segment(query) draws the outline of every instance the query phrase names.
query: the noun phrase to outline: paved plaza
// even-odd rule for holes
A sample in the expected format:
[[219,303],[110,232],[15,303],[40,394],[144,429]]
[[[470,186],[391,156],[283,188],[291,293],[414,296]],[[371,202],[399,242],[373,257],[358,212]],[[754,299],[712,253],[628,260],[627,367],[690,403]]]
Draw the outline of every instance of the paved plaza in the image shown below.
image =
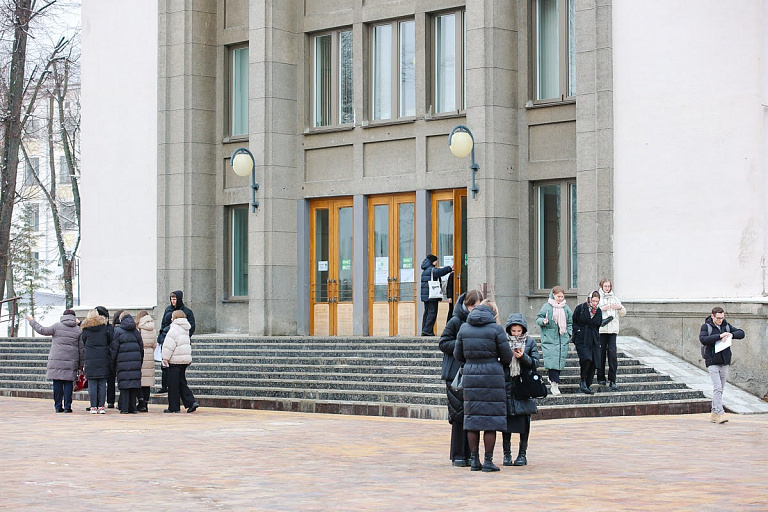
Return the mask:
[[[442,421],[202,408],[193,414],[163,414],[161,405],[152,405],[149,414],[92,416],[84,412],[85,402],[75,402],[74,414],[54,414],[51,400],[0,397],[0,429],[3,446],[0,458],[0,510],[266,510],[283,511],[344,510],[595,510],[651,510],[678,511],[768,510],[768,415],[731,415],[726,425],[711,425],[708,415],[621,417],[534,421],[527,467],[503,467],[500,473],[470,472],[468,468],[453,468],[448,461],[449,424]],[[500,434],[494,460],[501,466]]]

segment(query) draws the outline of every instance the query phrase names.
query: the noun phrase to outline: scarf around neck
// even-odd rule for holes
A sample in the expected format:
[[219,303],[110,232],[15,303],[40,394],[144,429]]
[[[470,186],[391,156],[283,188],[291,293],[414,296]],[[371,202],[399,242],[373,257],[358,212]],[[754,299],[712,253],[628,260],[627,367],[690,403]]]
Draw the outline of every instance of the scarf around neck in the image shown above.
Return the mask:
[[[508,340],[510,344],[510,347],[514,349],[515,346],[522,344],[524,350],[527,339],[527,333],[524,333],[520,336],[515,336],[508,334]],[[510,376],[514,377],[521,374],[521,369],[519,359],[513,356],[512,360],[509,364],[510,372]]]
[[564,311],[564,307],[566,304],[566,299],[559,303],[558,304],[554,298],[549,298],[548,302],[553,308],[553,319],[558,326],[559,330],[559,334],[567,334],[567,323],[566,316]]

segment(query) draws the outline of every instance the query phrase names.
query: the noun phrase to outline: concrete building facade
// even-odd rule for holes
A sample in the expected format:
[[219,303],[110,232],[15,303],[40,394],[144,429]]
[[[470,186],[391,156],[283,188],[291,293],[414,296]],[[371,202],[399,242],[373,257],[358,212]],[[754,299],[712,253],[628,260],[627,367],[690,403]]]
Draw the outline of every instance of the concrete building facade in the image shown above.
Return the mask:
[[[531,323],[552,286],[562,285],[573,308],[604,277],[614,278],[616,292],[629,308],[622,333],[639,335],[698,364],[698,328],[713,305],[724,305],[731,320],[749,332],[732,370],[732,381],[758,395],[767,392],[765,259],[768,227],[765,113],[766,79],[759,64],[766,56],[767,1],[752,0],[735,10],[716,2],[613,2],[609,0],[224,0],[191,2],[159,1],[157,61],[157,305],[163,307],[169,291],[181,288],[204,330],[262,335],[413,335],[420,329],[419,264],[429,251],[455,267],[454,293],[484,285],[492,289],[503,315],[521,310]],[[448,134],[460,124],[474,133],[478,194],[470,192],[469,158],[457,160],[448,150]],[[251,213],[249,178],[234,174],[229,157],[240,147],[253,153],[259,206]]]

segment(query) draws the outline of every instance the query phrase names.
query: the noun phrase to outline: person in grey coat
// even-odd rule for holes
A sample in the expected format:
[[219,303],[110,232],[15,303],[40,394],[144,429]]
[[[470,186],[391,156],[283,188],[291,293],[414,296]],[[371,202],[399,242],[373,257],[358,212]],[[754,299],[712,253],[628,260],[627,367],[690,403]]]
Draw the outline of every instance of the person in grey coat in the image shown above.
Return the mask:
[[[507,430],[502,433],[504,456],[503,466],[522,466],[527,464],[526,454],[530,430],[531,414],[538,413],[536,400],[529,397],[521,396],[520,391],[516,388],[519,381],[518,376],[525,372],[530,372],[536,369],[539,363],[538,351],[535,340],[527,334],[527,322],[521,313],[514,313],[509,316],[506,325],[506,332],[513,351],[514,359],[504,369],[507,398]],[[511,451],[511,433],[520,433],[518,457],[513,462]]]
[[113,364],[116,370],[117,386],[120,391],[119,404],[121,414],[138,413],[137,402],[141,389],[141,374],[144,352],[142,339],[132,316],[127,312],[123,312],[120,316],[120,320],[114,329],[114,335],[111,345],[111,351]]
[[84,362],[84,348],[80,339],[81,333],[74,311],[67,309],[60,318],[60,321],[49,327],[41,326],[35,319],[28,315],[26,317],[33,330],[42,335],[51,337],[51,347],[48,358],[46,378],[53,381],[53,396],[56,413],[72,413],[72,400],[73,384],[77,377],[78,369],[82,367]]
[[[496,307],[494,303],[487,300],[472,310],[458,332],[454,354],[455,359],[464,364],[463,376],[464,388],[464,427],[467,432],[471,455],[470,460],[471,471],[500,471],[492,462],[496,438],[496,431],[503,431],[507,429],[506,408],[506,395],[503,365],[508,365],[514,357],[503,328],[496,321]],[[479,433],[484,430],[485,459],[481,466],[479,460]]]

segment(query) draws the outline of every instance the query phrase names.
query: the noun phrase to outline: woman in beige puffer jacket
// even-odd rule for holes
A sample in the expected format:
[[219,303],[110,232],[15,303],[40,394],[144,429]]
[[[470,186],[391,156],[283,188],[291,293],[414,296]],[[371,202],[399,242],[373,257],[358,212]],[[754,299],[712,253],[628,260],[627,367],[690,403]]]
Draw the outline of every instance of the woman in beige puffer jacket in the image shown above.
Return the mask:
[[163,365],[168,367],[168,408],[162,412],[167,413],[179,413],[181,402],[186,407],[188,413],[194,412],[199,406],[187,383],[185,372],[192,361],[192,352],[189,333],[191,326],[183,310],[175,310],[172,314],[172,321],[162,346],[162,353]]
[[150,390],[155,381],[155,371],[154,350],[157,345],[154,321],[145,309],[138,313],[136,319],[137,327],[141,334],[143,344],[144,354],[141,373],[141,393],[138,408],[139,412],[148,412],[148,404],[150,396]]

